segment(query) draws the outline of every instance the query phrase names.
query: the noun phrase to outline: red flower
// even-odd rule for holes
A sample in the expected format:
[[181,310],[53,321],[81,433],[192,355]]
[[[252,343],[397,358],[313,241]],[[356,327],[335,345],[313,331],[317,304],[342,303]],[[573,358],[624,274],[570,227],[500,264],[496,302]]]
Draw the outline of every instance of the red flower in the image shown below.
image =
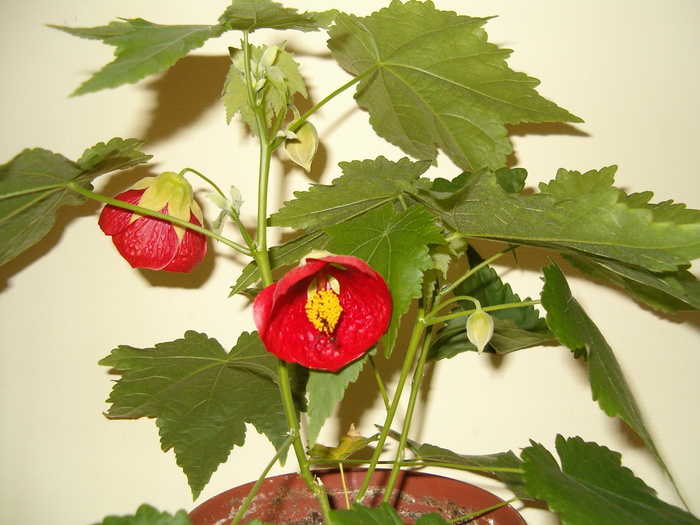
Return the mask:
[[391,315],[391,296],[386,284],[380,275],[365,262],[355,257],[328,255],[317,258],[308,257],[301,265],[288,273],[279,281],[265,288],[256,298],[253,305],[254,319],[262,341],[269,352],[286,361],[298,363],[309,368],[335,371],[361,356],[376,343],[388,327]]
[[[179,227],[168,221],[142,215],[108,204],[102,211],[99,218],[99,226],[105,234],[111,236],[116,248],[132,267],[186,273],[193,269],[204,257],[207,247],[205,236],[188,228]],[[182,176],[171,172],[165,172],[155,177],[144,178],[129,190],[115,197],[118,200],[185,220],[200,227],[204,223],[199,205],[194,201],[192,187]]]

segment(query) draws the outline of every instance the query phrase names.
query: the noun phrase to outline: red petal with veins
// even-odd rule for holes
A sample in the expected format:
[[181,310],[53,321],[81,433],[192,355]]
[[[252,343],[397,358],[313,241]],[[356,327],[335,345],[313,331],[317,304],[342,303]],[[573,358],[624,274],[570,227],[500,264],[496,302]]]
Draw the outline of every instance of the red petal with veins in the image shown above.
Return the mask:
[[[162,268],[166,271],[187,273],[200,263],[206,253],[207,247],[206,237],[199,233],[189,229],[186,229],[182,240],[174,257],[168,265]],[[194,214],[191,212],[189,222],[196,225],[201,226],[201,224]]]
[[[111,236],[121,232],[129,226],[133,212],[107,204],[102,211],[98,220],[98,224],[104,233]],[[146,189],[141,190],[129,190],[115,197],[115,199],[131,204],[137,205]]]
[[[285,361],[294,362],[310,368],[335,371],[365,354],[379,339],[388,328],[391,315],[391,296],[384,280],[361,259],[348,256],[329,256],[317,259],[310,259],[306,264],[292,270],[283,279],[265,288],[256,298],[253,305],[255,322],[262,340],[267,350]],[[314,278],[323,278],[327,275],[337,278],[340,288],[339,300],[343,310],[334,332],[330,335],[319,332],[306,316],[307,289]]]

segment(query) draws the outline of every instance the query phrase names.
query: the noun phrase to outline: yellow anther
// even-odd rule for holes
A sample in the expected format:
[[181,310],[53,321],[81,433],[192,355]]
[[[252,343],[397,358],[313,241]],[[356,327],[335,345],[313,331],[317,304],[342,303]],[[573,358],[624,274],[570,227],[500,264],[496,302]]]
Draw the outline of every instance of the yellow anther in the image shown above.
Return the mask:
[[321,289],[309,294],[306,304],[305,309],[307,317],[319,332],[331,335],[335,329],[343,310],[337,294],[331,289]]

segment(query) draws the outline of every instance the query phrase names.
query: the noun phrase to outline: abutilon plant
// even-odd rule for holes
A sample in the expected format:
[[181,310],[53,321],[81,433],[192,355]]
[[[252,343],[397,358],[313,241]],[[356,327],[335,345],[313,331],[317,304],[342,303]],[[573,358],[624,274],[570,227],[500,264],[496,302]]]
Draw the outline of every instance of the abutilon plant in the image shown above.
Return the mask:
[[383,278],[364,261],[356,257],[325,254],[306,256],[300,265],[286,274],[281,280],[266,287],[256,298],[253,305],[254,318],[260,337],[268,351],[287,362],[294,362],[313,369],[336,371],[365,354],[379,339],[388,328],[392,309],[391,295]]
[[[206,253],[207,247],[206,238],[203,234],[175,224],[167,220],[137,213],[114,205],[106,205],[99,216],[99,226],[105,234],[111,236],[116,249],[132,267],[183,273],[187,273],[200,263]],[[148,210],[155,211],[198,226],[203,226],[203,216],[200,208],[194,199],[192,187],[182,175],[171,172],[165,172],[155,177],[147,177],[135,184],[131,189],[116,196],[116,200],[135,205]]]

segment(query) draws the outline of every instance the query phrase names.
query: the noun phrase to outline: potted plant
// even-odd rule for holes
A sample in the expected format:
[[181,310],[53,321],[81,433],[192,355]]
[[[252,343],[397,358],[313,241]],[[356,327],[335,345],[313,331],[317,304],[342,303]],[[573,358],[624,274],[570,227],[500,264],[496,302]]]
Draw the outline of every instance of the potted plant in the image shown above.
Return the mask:
[[[367,515],[379,524],[397,519],[387,507],[362,507],[370,481],[362,481],[353,496],[359,506],[333,511],[314,471],[321,466],[366,464],[368,478],[380,465],[388,469],[387,501],[402,471],[434,466],[481,473],[499,481],[520,500],[544,503],[566,523],[698,523],[691,512],[665,502],[620,462],[620,455],[582,435],[552,436],[548,447],[536,439],[489,450],[448,447],[421,438],[415,427],[427,420],[436,371],[444,367],[462,372],[447,391],[456,412],[497,394],[475,388],[475,373],[560,344],[583,363],[593,397],[607,416],[618,418],[670,478],[670,473],[609,345],[571,289],[568,275],[583,275],[620,290],[663,316],[698,309],[697,282],[688,268],[699,252],[698,211],[613,186],[616,167],[564,166],[533,188],[527,173],[513,155],[509,132],[525,133],[543,123],[580,123],[580,118],[537,93],[537,80],[507,65],[510,52],[488,41],[484,28],[488,19],[449,11],[462,5],[398,1],[362,16],[324,7],[306,13],[268,1],[237,0],[221,7],[209,24],[157,24],[136,16],[89,28],[60,24],[63,32],[115,46],[116,59],[82,83],[74,94],[99,92],[105,105],[111,89],[190,67],[164,87],[150,83],[165,98],[169,88],[194,80],[192,92],[163,107],[185,114],[157,115],[149,134],[159,143],[193,107],[221,92],[229,129],[226,164],[205,170],[194,161],[149,163],[152,149],[140,139],[106,137],[71,156],[30,148],[9,159],[0,172],[0,255],[10,267],[39,241],[57,242],[52,228],[68,205],[83,204],[96,238],[90,245],[97,264],[114,254],[98,248],[103,232],[149,283],[148,293],[160,296],[161,306],[140,311],[141,296],[130,298],[129,311],[111,313],[99,330],[123,334],[123,323],[140,323],[156,341],[125,341],[99,362],[116,375],[106,416],[113,419],[156,418],[163,450],[172,450],[196,498],[234,449],[229,464],[252,463],[261,480],[285,458],[295,463],[326,522],[354,522]],[[190,330],[171,319],[195,315],[184,295],[169,301],[169,287],[187,286],[187,296],[208,292],[214,254],[241,266],[240,276],[225,275],[247,321],[222,323],[222,304],[206,299],[212,330]],[[336,119],[319,133],[321,115],[351,93],[372,125],[352,129],[351,140],[361,142],[374,130],[376,153],[330,162]],[[316,79],[303,75],[302,60],[324,60],[323,73],[335,62],[343,80],[328,91],[307,96]],[[226,73],[211,88],[208,68],[187,59],[204,44],[226,50]],[[245,426],[262,432],[274,447],[267,460],[239,449],[248,438]],[[533,268],[536,293],[506,283],[510,267]],[[67,287],[62,295],[38,295],[35,300],[63,302],[80,276],[57,272],[52,278]],[[323,183],[306,184],[292,196],[276,192],[305,171]],[[317,58],[302,46],[321,33],[331,55]],[[132,521],[186,520],[144,507]],[[372,401],[384,408],[379,420],[358,419]],[[58,351],[95,330],[62,334]],[[335,414],[342,423],[358,423],[357,428],[323,430]],[[100,294],[117,293],[122,282],[105,277]],[[508,422],[497,418],[485,424],[508,434]],[[162,340],[164,321],[180,333]],[[82,309],[90,309],[90,297],[80,297]],[[220,67],[221,60],[204,60],[204,66]],[[574,126],[553,129],[574,134]]]

